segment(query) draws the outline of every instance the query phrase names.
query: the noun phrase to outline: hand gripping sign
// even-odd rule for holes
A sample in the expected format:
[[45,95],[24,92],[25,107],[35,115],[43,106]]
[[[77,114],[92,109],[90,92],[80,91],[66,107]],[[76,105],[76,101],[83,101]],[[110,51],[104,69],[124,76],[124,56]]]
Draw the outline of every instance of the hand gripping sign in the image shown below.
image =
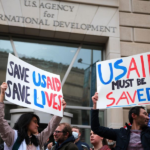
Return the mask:
[[145,105],[150,104],[150,53],[145,53],[141,54],[124,58],[114,59],[96,63],[97,75],[97,89],[99,98],[97,104],[97,108],[101,109],[115,107],[126,107],[138,105]]
[[6,100],[7,100],[18,105],[26,107],[44,112],[53,114],[59,116],[63,117],[63,110],[61,102],[62,100],[62,89],[60,80],[60,76],[52,73],[47,72],[43,70],[37,68],[19,59],[11,54],[9,54],[8,62],[7,67],[6,81],[8,85],[8,87],[5,96]]

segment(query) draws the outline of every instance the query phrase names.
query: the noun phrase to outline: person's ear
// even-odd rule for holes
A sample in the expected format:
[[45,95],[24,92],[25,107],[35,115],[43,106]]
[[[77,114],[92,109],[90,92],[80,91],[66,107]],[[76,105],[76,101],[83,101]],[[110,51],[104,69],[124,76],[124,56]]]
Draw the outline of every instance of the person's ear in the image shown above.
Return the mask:
[[137,117],[137,115],[133,113],[131,115],[133,119],[136,119]]
[[65,137],[68,138],[69,136],[69,132],[66,132]]
[[81,133],[79,131],[79,137],[81,137]]

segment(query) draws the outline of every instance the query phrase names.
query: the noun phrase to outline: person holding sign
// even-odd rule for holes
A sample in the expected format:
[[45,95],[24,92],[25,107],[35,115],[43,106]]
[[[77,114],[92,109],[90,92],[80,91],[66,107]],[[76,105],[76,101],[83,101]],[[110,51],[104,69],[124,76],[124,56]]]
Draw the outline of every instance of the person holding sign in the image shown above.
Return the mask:
[[148,114],[142,106],[136,106],[130,109],[129,114],[129,123],[130,121],[131,125],[130,127],[128,124],[126,124],[127,128],[113,129],[108,128],[106,127],[100,126],[98,119],[98,115],[99,111],[96,107],[97,102],[98,98],[98,93],[94,93],[96,94],[92,97],[93,104],[93,108],[91,111],[92,115],[91,116],[91,128],[95,134],[96,134],[105,138],[110,139],[116,141],[116,145],[115,150],[134,150],[132,149],[139,150],[150,150],[150,129],[147,124],[149,119]]
[[[5,143],[4,145],[4,149],[7,150],[40,150],[46,141],[49,137],[55,130],[56,128],[59,124],[62,118],[63,117],[54,116],[50,121],[46,129],[45,129],[40,133],[36,135],[34,135],[38,132],[39,122],[39,118],[37,115],[30,113],[26,113],[20,116],[20,117],[16,123],[15,124],[14,129],[13,129],[9,126],[7,122],[4,118],[4,106],[3,99],[4,101],[5,92],[7,88],[7,83],[3,83],[1,86],[0,103],[0,132],[1,136]],[[62,102],[63,110],[64,110],[66,106],[66,103],[63,99]]]

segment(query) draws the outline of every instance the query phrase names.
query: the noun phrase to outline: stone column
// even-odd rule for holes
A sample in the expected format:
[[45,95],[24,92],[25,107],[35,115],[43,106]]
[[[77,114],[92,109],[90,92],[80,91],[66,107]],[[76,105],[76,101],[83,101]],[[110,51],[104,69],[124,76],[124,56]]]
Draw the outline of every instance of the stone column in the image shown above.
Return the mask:
[[115,37],[109,37],[107,42],[106,45],[105,59],[107,60],[111,59],[120,58],[121,57],[120,46],[120,36],[119,38]]
[[129,123],[128,115],[129,113],[130,108],[124,108],[123,111],[123,125],[125,125],[125,123]]
[[107,109],[107,127],[111,128],[115,128],[116,129],[124,126],[123,123],[123,108],[109,108],[111,109]]
[[[123,108],[109,108],[111,109],[107,109],[107,127],[112,128],[118,128],[123,127]],[[120,56],[120,38],[110,37],[109,38],[106,44],[106,51],[104,55],[105,55],[105,58],[106,60],[111,59],[120,58],[121,54]]]

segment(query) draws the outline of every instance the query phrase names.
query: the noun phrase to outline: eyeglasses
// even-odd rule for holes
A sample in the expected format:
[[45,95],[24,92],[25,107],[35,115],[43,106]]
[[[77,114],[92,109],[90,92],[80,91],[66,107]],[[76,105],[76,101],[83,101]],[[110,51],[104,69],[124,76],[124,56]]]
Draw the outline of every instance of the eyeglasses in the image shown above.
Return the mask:
[[56,131],[58,130],[54,131],[54,133],[58,134],[59,133],[63,133],[63,131]]

